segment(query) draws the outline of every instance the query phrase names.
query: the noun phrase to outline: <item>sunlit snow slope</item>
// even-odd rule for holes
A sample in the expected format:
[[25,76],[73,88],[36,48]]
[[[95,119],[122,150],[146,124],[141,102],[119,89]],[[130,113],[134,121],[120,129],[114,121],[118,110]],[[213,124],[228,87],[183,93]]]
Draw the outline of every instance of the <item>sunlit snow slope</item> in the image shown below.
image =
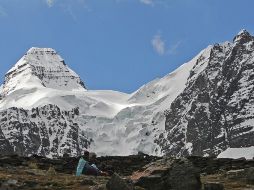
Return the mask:
[[253,146],[253,101],[253,66],[254,38],[247,31],[243,30],[235,37],[233,41],[209,46],[190,61],[184,64],[173,72],[162,78],[156,79],[130,94],[107,90],[87,90],[79,76],[67,66],[63,59],[52,48],[32,48],[6,73],[4,83],[0,88],[0,153],[6,154],[15,153],[26,155],[35,154],[53,157],[67,153],[71,155],[80,155],[85,148],[95,152],[99,155],[128,155],[140,152],[157,155],[169,154],[177,156],[192,155],[200,155],[205,156],[216,155],[230,147]]
[[66,111],[76,107],[79,107],[81,111],[88,115],[105,116],[112,117],[123,108],[126,107],[126,101],[129,96],[123,93],[112,91],[87,91],[79,76],[66,65],[64,61],[56,52],[56,51],[50,48],[31,48],[7,73],[5,77],[5,81],[3,85],[1,94],[3,98],[0,104],[0,109],[6,109],[11,107],[15,107],[27,109],[30,109],[48,104],[55,104]]
[[241,158],[252,159],[254,158],[254,146],[249,147],[235,148],[229,148],[222,152],[216,157],[220,158],[230,158],[237,159]]
[[[90,149],[101,155],[125,155],[137,153],[139,151],[152,154],[161,154],[160,147],[156,144],[154,140],[164,129],[164,107],[174,100],[177,95],[184,89],[189,72],[199,55],[190,62],[185,64],[174,72],[166,76],[161,79],[157,79],[142,87],[137,91],[131,94],[127,94],[114,91],[87,90],[78,75],[67,66],[62,58],[58,55],[56,51],[50,48],[31,48],[7,73],[5,77],[5,81],[1,88],[1,93],[0,110],[5,111],[14,108],[28,110],[38,109],[36,119],[27,117],[22,119],[19,115],[16,122],[29,125],[33,122],[38,125],[42,121],[46,126],[47,122],[40,114],[40,110],[49,105],[55,105],[61,110],[60,112],[68,111],[78,108],[78,116],[75,116],[75,122],[89,143],[85,143],[85,147],[79,147],[79,149],[86,148]],[[59,155],[66,151],[71,147],[61,146],[64,142],[68,133],[68,127],[63,130],[61,138],[58,138],[58,127],[52,124],[56,134],[51,134],[50,130],[47,126],[43,131],[49,135],[45,137],[39,131],[38,139],[47,138],[49,151],[46,153],[42,152],[39,144],[31,153],[45,154],[49,156]],[[9,146],[19,149],[15,144],[22,143],[27,146],[26,142],[18,141],[20,133],[13,136],[7,129],[6,125],[1,128],[5,141],[9,141]],[[209,51],[209,48],[200,53]],[[51,149],[55,153],[50,153]],[[10,116],[5,118],[9,120]]]

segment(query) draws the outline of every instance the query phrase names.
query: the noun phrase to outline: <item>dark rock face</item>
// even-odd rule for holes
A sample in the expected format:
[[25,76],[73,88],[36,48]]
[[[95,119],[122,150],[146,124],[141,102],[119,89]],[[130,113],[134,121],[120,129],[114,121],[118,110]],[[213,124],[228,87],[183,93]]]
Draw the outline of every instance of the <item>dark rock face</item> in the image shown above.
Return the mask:
[[169,187],[173,190],[178,190],[182,189],[191,190],[197,190],[201,189],[201,184],[199,172],[193,165],[192,163],[187,160],[183,159],[174,163],[168,174],[166,177],[165,183],[167,187]]
[[118,189],[125,190],[133,190],[133,187],[127,183],[124,179],[121,178],[118,174],[114,173],[110,180],[108,182],[106,186],[108,190],[120,190]]
[[1,140],[0,149],[1,154],[17,154],[25,156],[35,154],[46,156],[51,156],[55,157],[67,153],[71,155],[80,155],[83,149],[89,145],[88,137],[81,133],[78,124],[74,121],[78,113],[76,109],[69,111],[61,111],[60,108],[55,105],[47,105],[39,108],[35,108],[30,111],[17,108],[10,108],[0,112],[0,142]]
[[164,158],[150,164],[149,164],[139,171],[134,173],[131,178],[135,181],[135,185],[140,186],[148,190],[162,190],[166,189],[171,190],[179,190],[183,189],[190,190],[197,190],[201,189],[201,184],[200,179],[199,170],[193,166],[193,165],[189,160],[185,159],[180,159]]
[[[75,156],[79,155],[83,149],[88,147],[90,141],[86,135],[81,129],[76,119],[79,114],[79,109],[74,107],[70,108],[62,108],[60,103],[57,107],[50,102],[42,104],[44,106],[38,106],[30,107],[26,110],[16,104],[16,100],[21,99],[28,94],[32,94],[41,88],[46,91],[48,89],[55,89],[69,91],[76,90],[81,91],[85,91],[85,87],[79,76],[67,66],[62,58],[58,55],[56,51],[50,48],[32,48],[6,73],[4,83],[0,88],[0,98],[7,102],[14,102],[11,106],[1,107],[0,116],[0,154],[18,154],[24,156],[35,154],[46,156],[55,157],[66,153]],[[34,94],[32,98],[36,99],[38,95]]]
[[163,148],[164,152],[170,155],[175,155],[182,156],[191,155],[210,156],[217,155],[222,151],[229,147],[254,146],[254,134],[253,127],[254,119],[252,111],[254,108],[254,57],[254,38],[246,31],[241,31],[235,38],[233,43],[229,43],[217,44],[212,47],[208,55],[201,55],[192,69],[185,88],[183,92],[177,97],[165,113],[166,117],[165,127],[167,132],[166,140],[161,136],[159,143]]
[[253,167],[246,169],[246,179],[248,184],[254,184],[254,167]]

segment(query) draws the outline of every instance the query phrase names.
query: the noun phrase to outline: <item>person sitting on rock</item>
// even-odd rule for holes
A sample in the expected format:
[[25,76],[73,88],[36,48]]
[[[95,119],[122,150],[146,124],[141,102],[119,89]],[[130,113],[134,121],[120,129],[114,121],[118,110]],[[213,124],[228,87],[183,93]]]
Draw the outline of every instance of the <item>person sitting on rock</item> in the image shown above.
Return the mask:
[[[80,176],[81,174],[88,175],[92,175],[96,176],[103,175],[108,175],[107,173],[100,170],[99,170],[95,164],[90,164],[90,159],[89,154],[91,154],[87,151],[84,151],[84,153],[79,160],[78,165],[76,171],[76,176]],[[94,155],[92,157],[94,160]]]

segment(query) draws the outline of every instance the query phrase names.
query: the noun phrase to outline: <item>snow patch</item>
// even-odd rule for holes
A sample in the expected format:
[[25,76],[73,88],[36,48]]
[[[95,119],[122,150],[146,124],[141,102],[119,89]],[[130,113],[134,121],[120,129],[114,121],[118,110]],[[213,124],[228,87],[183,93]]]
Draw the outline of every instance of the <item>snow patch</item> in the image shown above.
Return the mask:
[[216,157],[219,158],[229,158],[236,159],[244,157],[244,158],[249,159],[253,159],[254,155],[254,146],[249,147],[235,148],[229,148],[222,152]]

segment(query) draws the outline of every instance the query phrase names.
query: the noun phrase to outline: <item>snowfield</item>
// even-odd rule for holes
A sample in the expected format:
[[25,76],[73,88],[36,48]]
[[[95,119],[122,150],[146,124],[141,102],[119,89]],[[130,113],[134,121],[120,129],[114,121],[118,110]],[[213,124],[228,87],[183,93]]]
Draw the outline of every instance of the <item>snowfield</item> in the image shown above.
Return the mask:
[[253,159],[254,157],[254,146],[250,146],[252,147],[235,148],[229,148],[226,150],[220,153],[217,157],[220,158],[229,158],[236,159],[240,158]]
[[[85,148],[100,155],[128,155],[140,152],[152,155],[160,155],[168,154],[176,156],[180,156],[193,154],[207,156],[223,151],[227,146],[228,140],[233,139],[238,141],[235,147],[241,147],[241,136],[247,140],[252,134],[253,103],[250,102],[253,84],[249,84],[253,78],[252,74],[253,56],[254,38],[245,29],[237,35],[232,43],[227,42],[207,47],[191,60],[167,75],[152,81],[131,94],[108,90],[89,90],[77,74],[67,66],[65,62],[55,50],[50,48],[32,48],[6,73],[4,83],[0,87],[0,141],[0,151],[25,152],[29,154],[39,154],[50,157],[59,156],[66,152],[73,156],[80,155]],[[253,157],[252,148],[243,149],[229,149],[221,153],[218,157]],[[240,126],[237,122],[232,128],[235,132],[229,137],[224,122],[232,124],[236,121],[236,116],[242,121]],[[232,76],[237,81],[238,87],[232,85]],[[227,110],[221,108],[221,102],[227,103]],[[240,109],[236,114],[232,107]],[[250,147],[253,141],[248,141]]]
[[[208,57],[211,47],[209,46],[189,62],[184,64],[175,71],[160,79],[157,79],[143,86],[135,92],[130,94],[107,90],[87,90],[77,74],[68,67],[60,56],[52,48],[31,48],[17,63],[13,68],[8,71],[5,78],[5,82],[1,89],[3,98],[0,102],[0,110],[5,110],[9,108],[14,107],[30,110],[37,107],[42,107],[48,104],[56,105],[62,110],[71,110],[78,107],[80,114],[76,119],[80,128],[88,137],[92,139],[92,143],[88,149],[95,152],[99,155],[126,155],[135,154],[140,151],[146,153],[156,155],[162,155],[161,148],[153,141],[165,130],[165,125],[164,110],[169,107],[172,101],[184,90],[187,79],[191,70],[200,56]],[[55,136],[49,140],[53,143]]]
[[11,93],[3,99],[0,103],[0,111],[12,107],[16,107],[30,110],[35,107],[41,107],[47,104],[53,104],[58,105],[61,109],[66,110],[70,110],[76,107],[79,107],[81,112],[87,115],[94,116],[99,116],[112,117],[116,115],[119,111],[126,107],[131,106],[127,102],[129,95],[113,91],[66,91],[49,88],[34,87],[30,88],[21,88]]

